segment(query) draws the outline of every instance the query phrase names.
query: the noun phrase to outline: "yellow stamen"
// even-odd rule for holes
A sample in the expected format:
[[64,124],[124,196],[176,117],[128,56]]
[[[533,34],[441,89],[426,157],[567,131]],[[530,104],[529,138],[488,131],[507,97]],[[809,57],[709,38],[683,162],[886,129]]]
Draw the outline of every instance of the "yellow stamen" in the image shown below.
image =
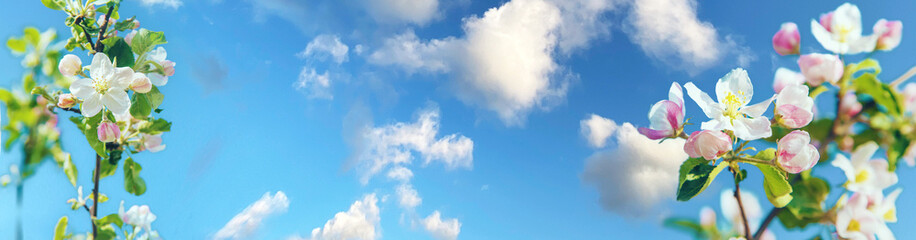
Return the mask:
[[847,228],[847,232],[856,232],[860,231],[860,224],[857,220],[853,219],[852,220],[851,219]]
[[869,174],[867,171],[863,170],[859,170],[857,174],[855,176],[855,182],[858,183],[862,183],[868,180],[869,178]]
[[884,220],[887,222],[895,221],[896,219],[896,213],[895,208],[890,208],[883,216]]
[[738,95],[736,95],[731,92],[727,92],[727,94],[722,102],[725,106],[725,110],[723,111],[723,115],[730,118],[733,124],[733,120],[742,115],[739,111],[742,104],[746,99],[745,95],[743,91],[738,91]]

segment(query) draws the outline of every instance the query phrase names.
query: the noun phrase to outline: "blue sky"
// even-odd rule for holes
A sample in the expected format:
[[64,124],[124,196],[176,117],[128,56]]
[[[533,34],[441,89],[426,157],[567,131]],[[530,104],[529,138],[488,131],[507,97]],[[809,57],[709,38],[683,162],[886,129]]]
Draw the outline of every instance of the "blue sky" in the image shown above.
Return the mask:
[[[256,228],[239,230],[243,238],[264,239],[309,238],[313,229],[322,227],[338,213],[378,211],[374,234],[384,239],[433,239],[423,220],[438,211],[443,221],[460,221],[459,239],[528,239],[687,238],[683,234],[660,226],[665,216],[696,217],[702,205],[719,206],[719,192],[733,183],[723,177],[690,202],[675,202],[673,190],[636,213],[604,208],[599,198],[603,190],[626,196],[634,189],[673,189],[675,176],[659,176],[634,187],[620,186],[600,187],[582,180],[590,155],[617,149],[614,136],[605,147],[595,148],[580,134],[580,121],[594,113],[620,124],[648,125],[646,115],[652,103],[665,98],[670,82],[693,82],[710,93],[717,79],[734,67],[746,67],[756,88],[755,103],[772,94],[772,75],[779,66],[797,70],[794,58],[776,56],[770,41],[782,22],[793,21],[801,27],[803,52],[824,52],[810,33],[809,20],[842,4],[837,1],[670,1],[552,1],[536,0],[488,1],[417,1],[402,7],[382,0],[325,1],[265,0],[228,1],[214,0],[146,0],[122,2],[121,16],[136,15],[144,28],[167,33],[169,59],[177,63],[176,74],[162,91],[166,96],[162,116],[173,121],[172,131],[164,136],[166,151],[135,155],[148,185],[147,193],[138,197],[124,192],[121,171],[101,182],[101,190],[113,199],[123,199],[126,205],[147,204],[158,217],[152,226],[169,239],[212,239],[234,217],[267,193],[275,197],[280,190],[287,199],[274,199],[273,213],[252,213],[247,216],[264,216]],[[88,215],[82,211],[70,211],[66,201],[77,194],[56,165],[47,163],[25,185],[23,217],[26,239],[48,239],[60,215],[71,216],[71,229],[90,230]],[[3,4],[0,37],[20,35],[23,27],[54,28],[64,37],[68,37],[63,13],[46,9],[39,1],[15,1]],[[866,34],[880,17],[916,23],[916,3],[905,1],[853,2],[861,8]],[[916,34],[904,29],[903,42],[895,51],[875,54],[884,69],[881,76],[888,82],[914,65]],[[63,122],[64,145],[82,174],[77,183],[89,189],[93,154],[75,127]],[[15,218],[14,188],[1,188],[0,193],[0,238],[13,238]],[[0,52],[0,86],[18,85],[21,71],[20,60],[7,51]],[[916,233],[908,224],[916,214],[916,206],[899,204],[900,223],[890,225],[898,237]],[[913,167],[898,170],[903,200],[916,196],[908,187],[914,180]],[[760,175],[752,172],[743,187],[764,200]],[[809,237],[820,231],[788,232],[776,223],[773,229],[783,239]],[[819,165],[817,174],[837,183],[843,180],[839,170]],[[397,188],[411,188],[422,201],[404,205]],[[22,154],[15,151],[0,154],[0,167],[17,162]],[[705,119],[692,101],[686,101],[688,118]],[[410,169],[411,178],[389,177],[390,169]],[[378,201],[375,206],[350,206],[372,194]],[[102,213],[117,212],[117,201],[100,205]],[[625,171],[598,172],[602,175],[631,174]],[[833,109],[825,106],[821,116],[831,116]],[[643,199],[633,197],[619,207]]]

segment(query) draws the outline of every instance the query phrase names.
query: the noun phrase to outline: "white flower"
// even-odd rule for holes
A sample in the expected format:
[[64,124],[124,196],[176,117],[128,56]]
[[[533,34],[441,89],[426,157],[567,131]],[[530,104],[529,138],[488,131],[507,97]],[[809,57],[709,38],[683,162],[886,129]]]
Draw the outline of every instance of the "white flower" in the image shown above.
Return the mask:
[[770,120],[762,115],[773,101],[773,97],[755,105],[747,106],[753,95],[753,87],[745,69],[737,68],[718,80],[716,87],[718,102],[712,100],[710,96],[696,87],[692,82],[685,84],[686,92],[699,106],[710,120],[702,123],[701,128],[708,130],[732,130],[737,137],[746,140],[754,140],[771,136]]
[[888,187],[897,183],[898,179],[896,172],[888,171],[888,162],[883,159],[871,159],[873,154],[878,150],[879,146],[873,142],[868,142],[858,147],[851,155],[851,160],[839,153],[831,164],[843,170],[847,179],[846,188],[851,191],[871,194],[878,192]]
[[83,99],[82,108],[82,114],[87,117],[93,117],[101,111],[103,106],[115,113],[122,113],[128,111],[130,106],[130,99],[125,89],[127,88],[130,83],[133,72],[129,67],[115,68],[107,56],[103,53],[96,53],[93,58],[90,68],[90,78],[79,79],[71,84],[70,90],[74,96]]
[[70,77],[75,75],[82,70],[82,63],[80,58],[75,55],[71,54],[66,54],[60,61],[58,67],[60,73],[65,76]]
[[873,239],[879,225],[878,219],[867,209],[867,200],[865,196],[861,194],[854,194],[849,200],[837,213],[836,224],[835,224],[837,233],[841,238],[846,239],[858,240]]
[[151,223],[156,220],[156,215],[149,210],[149,206],[145,205],[139,206],[135,205],[125,212],[123,207],[124,202],[122,201],[119,208],[119,215],[124,223],[145,229],[147,232],[151,232]]
[[793,85],[785,88],[778,94],[775,102],[776,114],[778,117],[780,123],[790,128],[800,128],[809,124],[813,118],[813,110],[814,102],[813,98],[809,97],[809,90],[807,86],[801,85]]
[[785,87],[790,86],[797,85],[801,85],[805,83],[805,78],[803,74],[784,68],[778,68],[775,74],[774,81],[774,93],[780,93]]
[[160,134],[152,135],[141,133],[140,136],[141,136],[142,148],[138,151],[148,150],[152,153],[156,153],[165,149],[166,145],[162,143],[161,132]]
[[[161,46],[147,53],[150,60],[154,61],[162,67],[165,75],[157,73],[149,73],[148,75],[152,84],[157,86],[161,86],[166,85],[168,81],[168,77],[174,74],[174,69],[175,63],[170,61],[166,60],[167,56],[167,51]],[[151,66],[154,68],[156,66]]]
[[873,35],[867,36],[862,36],[862,29],[861,14],[857,6],[849,3],[844,3],[834,11],[828,14],[823,23],[823,25],[816,20],[811,20],[812,33],[818,42],[826,49],[837,54],[854,54],[873,51],[877,43],[877,36]]
[[902,190],[903,189],[898,188],[886,196],[884,196],[882,192],[876,192],[872,194],[863,194],[868,200],[867,208],[874,216],[877,220],[876,230],[875,233],[879,239],[895,239],[894,234],[887,225],[887,223],[893,223],[897,222],[897,218],[895,202]]
[[[722,213],[725,217],[741,235],[744,235],[744,225],[739,206],[732,189],[724,189],[720,195],[720,201]],[[741,191],[740,194],[742,204],[748,221],[749,228],[751,228],[751,232],[755,232],[763,215],[763,211],[755,195],[747,191]]]

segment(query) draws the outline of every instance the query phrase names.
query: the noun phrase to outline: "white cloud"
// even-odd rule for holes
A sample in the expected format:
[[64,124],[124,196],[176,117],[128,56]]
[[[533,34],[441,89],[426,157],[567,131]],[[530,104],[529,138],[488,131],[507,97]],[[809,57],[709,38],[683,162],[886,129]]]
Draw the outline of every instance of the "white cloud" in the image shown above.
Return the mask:
[[305,91],[309,98],[318,99],[333,99],[333,96],[331,92],[331,84],[329,74],[326,70],[323,74],[318,74],[312,67],[305,66],[301,70],[297,81],[293,84],[296,89]]
[[408,182],[413,176],[413,174],[411,170],[402,166],[395,166],[388,171],[387,176],[390,179],[397,180],[403,182]]
[[430,215],[422,220],[422,224],[427,232],[429,232],[435,239],[440,240],[456,240],[460,232],[461,223],[455,218],[442,220],[439,211],[435,211]]
[[289,206],[289,202],[286,195],[282,191],[278,191],[272,197],[269,192],[264,194],[261,198],[250,205],[237,215],[230,220],[227,224],[214,235],[214,239],[248,239],[260,226],[264,219],[274,214],[285,212]]
[[618,127],[614,121],[592,113],[589,118],[580,121],[580,129],[581,133],[588,141],[591,146],[595,148],[601,148],[605,146],[607,140],[614,132]]
[[176,9],[182,5],[184,4],[181,0],[141,0],[142,5],[149,7],[153,6],[160,5],[164,7],[169,7],[175,9]]
[[421,25],[426,24],[437,16],[439,0],[368,0],[368,4],[366,4],[367,10],[376,21],[384,23],[411,23]]
[[418,206],[422,203],[422,198],[419,197],[418,192],[414,189],[412,185],[408,183],[402,183],[396,188],[396,192],[399,200],[399,204],[402,208],[406,209],[411,210]]
[[437,161],[443,163],[447,169],[464,168],[471,168],[473,160],[472,154],[473,150],[473,141],[465,136],[454,134],[436,138],[439,130],[439,110],[436,106],[419,111],[416,122],[410,123],[401,122],[389,125],[364,129],[361,136],[362,140],[353,145],[362,149],[355,149],[357,170],[360,174],[360,180],[364,185],[373,176],[390,166],[394,167],[403,166],[411,163],[413,158],[413,152],[419,153],[423,160],[424,165]]
[[617,129],[612,135],[616,142],[617,148],[596,152],[587,158],[584,171],[581,176],[584,182],[595,187],[600,195],[599,204],[605,209],[628,217],[643,217],[655,211],[655,206],[664,199],[673,199],[676,193],[679,165],[689,157],[683,150],[684,139],[669,139],[660,144],[638,133],[636,128],[631,123],[624,123],[616,127]]
[[404,68],[407,72],[412,73],[416,71],[437,72],[449,72],[456,59],[449,57],[460,54],[460,42],[456,39],[451,37],[440,40],[434,39],[427,42],[421,42],[412,30],[384,40],[383,46],[368,56],[368,61],[374,64],[387,66],[392,65]]
[[657,60],[693,74],[703,70],[718,62],[727,54],[736,53],[739,61],[745,63],[754,58],[749,52],[743,50],[729,37],[722,39],[716,29],[711,23],[698,19],[697,12],[697,2],[693,0],[634,0],[628,19],[629,28],[625,28],[632,42],[640,46],[647,55]]
[[561,52],[568,55],[576,50],[587,47],[592,40],[610,35],[611,23],[605,16],[608,12],[613,10],[624,1],[621,0],[552,0],[561,10],[563,20],[559,28],[558,33],[560,38],[558,44]]
[[321,59],[332,57],[334,62],[340,64],[348,60],[348,53],[349,47],[341,42],[338,36],[323,34],[314,38],[307,46],[305,50],[296,55],[302,58],[306,58],[313,57]]
[[331,219],[327,221],[323,228],[315,228],[311,233],[311,240],[372,240],[380,238],[379,225],[380,220],[379,215],[379,209],[377,205],[378,200],[374,193],[363,196],[362,200],[354,202],[346,212],[339,212]]

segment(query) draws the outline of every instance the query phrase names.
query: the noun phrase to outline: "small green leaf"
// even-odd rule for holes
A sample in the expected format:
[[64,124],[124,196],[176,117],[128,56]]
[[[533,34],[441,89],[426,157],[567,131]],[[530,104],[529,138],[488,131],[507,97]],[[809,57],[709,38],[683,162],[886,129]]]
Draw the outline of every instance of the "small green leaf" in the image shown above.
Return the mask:
[[793,184],[793,200],[785,208],[795,216],[803,218],[818,218],[824,214],[823,209],[823,204],[830,192],[830,186],[825,180],[815,177],[810,177]]
[[695,220],[683,218],[669,218],[664,221],[663,225],[669,228],[681,230],[689,233],[693,235],[698,239],[705,235],[703,227],[698,223]]
[[64,216],[59,219],[59,220],[55,227],[54,240],[62,240],[66,238],[66,230],[68,223],[68,216]]
[[96,152],[99,156],[103,156],[103,158],[107,158],[108,154],[104,143],[98,140],[98,126],[102,119],[102,115],[101,113],[89,118],[84,118],[82,123],[83,127],[80,129],[84,129],[83,132],[89,144]]
[[[677,201],[686,201],[694,197],[703,191],[712,181],[717,175],[720,172],[728,165],[724,160],[716,166],[714,166],[704,163],[697,164],[690,169],[685,175],[678,177],[682,180],[679,185],[677,193]],[[686,161],[682,167],[682,174],[685,167],[688,163]],[[694,163],[690,163],[688,164],[696,164]]]
[[117,169],[117,165],[113,165],[108,162],[110,161],[102,161],[100,167],[101,168],[100,173],[100,178],[104,178],[110,176],[111,176],[115,173]]
[[119,215],[117,213],[113,213],[106,216],[98,220],[98,225],[105,226],[103,225],[114,224],[119,227],[119,228],[123,226],[123,222]]
[[117,238],[117,233],[113,227],[109,224],[110,225],[97,225],[99,230],[97,235],[96,240],[113,240]]
[[67,153],[67,158],[63,165],[63,169],[67,177],[71,184],[75,187],[76,185],[78,173],[76,166],[73,164],[71,156]]
[[103,39],[103,43],[105,46],[105,52],[108,57],[113,61],[117,58],[116,67],[133,67],[135,63],[134,55],[131,51],[130,46],[120,37],[115,37],[111,38]]
[[13,52],[17,54],[22,54],[23,52],[24,54],[27,49],[27,43],[25,39],[10,37],[7,41],[7,47]]
[[156,119],[141,123],[138,128],[140,132],[152,135],[158,134],[164,132],[169,132],[171,127],[172,123],[167,121],[164,119],[158,118],[160,119]]
[[125,190],[130,193],[139,196],[146,192],[146,187],[145,180],[140,177],[139,174],[142,168],[139,164],[132,160],[132,158],[127,158],[124,162],[124,182]]
[[42,4],[49,8],[49,9],[56,10],[61,10],[62,8],[62,7],[58,1],[52,0],[41,0]]
[[864,73],[853,81],[857,93],[862,94],[866,94],[870,96],[874,99],[875,103],[880,105],[887,109],[888,113],[895,116],[900,116],[904,111],[902,110],[903,106],[903,99],[897,91],[892,87],[879,81],[875,74],[871,73]]
[[[760,169],[764,176],[764,187],[767,198],[774,206],[780,208],[785,206],[791,202],[793,198],[791,194],[793,191],[792,187],[786,179],[785,172],[770,165],[758,164],[752,164]],[[766,151],[772,150],[771,148]]]
[[130,46],[133,52],[138,55],[141,55],[150,51],[157,45],[167,43],[165,36],[163,32],[156,32],[150,31],[146,29],[140,29],[131,42]]
[[130,114],[135,118],[140,119],[146,119],[151,113],[152,109],[150,100],[147,94],[143,93],[134,93],[131,99],[131,106],[129,110]]

